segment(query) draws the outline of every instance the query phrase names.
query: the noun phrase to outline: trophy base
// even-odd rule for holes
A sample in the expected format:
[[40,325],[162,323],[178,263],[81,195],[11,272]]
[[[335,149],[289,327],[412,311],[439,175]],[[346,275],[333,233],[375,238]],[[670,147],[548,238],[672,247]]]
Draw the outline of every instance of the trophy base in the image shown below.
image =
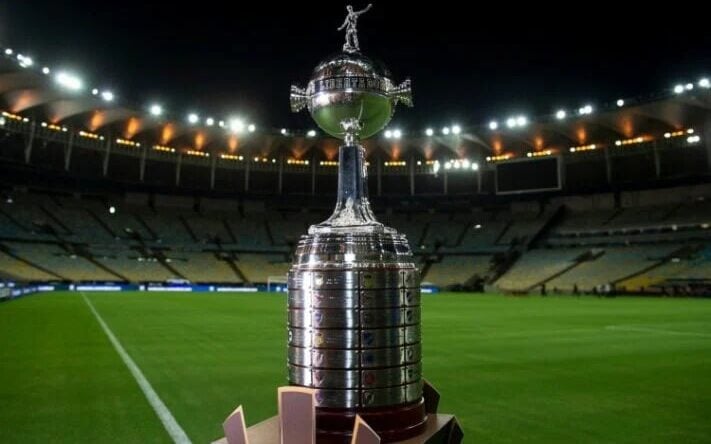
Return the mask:
[[[447,414],[432,414],[427,417],[421,432],[416,436],[403,440],[392,442],[392,444],[458,444],[462,442],[461,430],[458,425],[455,416]],[[280,435],[280,416],[274,416],[247,428],[248,444],[281,444]],[[213,442],[212,444],[228,444],[226,437]],[[316,444],[325,443],[320,436],[317,436]]]
[[227,437],[213,442],[213,444],[328,444],[332,443],[371,444],[387,443],[400,444],[460,444],[463,439],[463,433],[455,417],[437,413],[440,396],[436,389],[425,381],[423,396],[418,402],[400,406],[364,409],[334,409],[316,408],[315,403],[315,390],[292,386],[279,388],[279,415],[273,417],[247,428],[243,409],[240,405],[226,420],[223,425]]
[[400,406],[391,406],[379,408],[361,409],[316,408],[316,428],[317,442],[325,444],[347,444],[351,442],[356,418],[356,414],[377,433],[383,443],[397,442],[420,435],[426,430],[428,417],[425,411],[424,398],[417,402]]

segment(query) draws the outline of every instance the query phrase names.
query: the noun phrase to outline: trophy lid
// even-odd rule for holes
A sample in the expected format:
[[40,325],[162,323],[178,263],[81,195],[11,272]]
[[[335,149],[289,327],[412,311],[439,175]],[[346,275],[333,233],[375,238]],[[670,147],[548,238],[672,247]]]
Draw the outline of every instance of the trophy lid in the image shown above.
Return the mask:
[[341,52],[336,54],[332,55],[318,63],[314,70],[311,77],[311,81],[319,80],[327,78],[346,77],[355,77],[376,78],[380,79],[391,78],[390,72],[382,62],[372,59],[359,52]]

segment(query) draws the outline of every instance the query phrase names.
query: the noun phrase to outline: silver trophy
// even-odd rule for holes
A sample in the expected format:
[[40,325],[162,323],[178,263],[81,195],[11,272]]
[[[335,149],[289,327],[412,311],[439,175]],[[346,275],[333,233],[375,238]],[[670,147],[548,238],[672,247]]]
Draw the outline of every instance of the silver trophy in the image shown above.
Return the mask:
[[348,15],[341,29],[346,28],[346,41],[342,52],[318,64],[306,88],[291,86],[291,108],[295,113],[306,107],[322,131],[345,141],[339,151],[339,171],[338,194],[335,211],[326,221],[312,226],[299,242],[288,278],[288,367],[290,384],[315,389],[318,441],[323,442],[347,442],[356,413],[367,420],[386,443],[421,434],[426,422],[421,371],[419,274],[405,236],[377,221],[370,207],[367,191],[367,172],[364,149],[358,140],[374,135],[388,124],[399,101],[412,106],[410,81],[395,85],[387,69],[360,53],[356,25],[358,17],[369,9],[355,12],[348,5]]

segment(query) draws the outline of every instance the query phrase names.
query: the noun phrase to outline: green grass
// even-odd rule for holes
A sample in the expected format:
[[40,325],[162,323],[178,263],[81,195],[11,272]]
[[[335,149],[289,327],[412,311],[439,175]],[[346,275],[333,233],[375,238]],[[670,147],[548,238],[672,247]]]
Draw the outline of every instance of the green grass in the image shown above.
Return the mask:
[[[442,392],[441,411],[455,413],[464,427],[467,442],[590,442],[642,443],[651,442],[711,442],[711,300],[622,298],[608,299],[562,297],[519,298],[456,294],[424,296],[423,329],[425,377]],[[248,422],[253,423],[276,413],[276,387],[285,384],[285,300],[282,295],[121,293],[87,295],[194,443],[204,443],[221,436],[221,421],[237,404],[245,405]],[[161,424],[79,294],[57,293],[32,296],[0,305],[0,442],[124,442],[171,442]]]

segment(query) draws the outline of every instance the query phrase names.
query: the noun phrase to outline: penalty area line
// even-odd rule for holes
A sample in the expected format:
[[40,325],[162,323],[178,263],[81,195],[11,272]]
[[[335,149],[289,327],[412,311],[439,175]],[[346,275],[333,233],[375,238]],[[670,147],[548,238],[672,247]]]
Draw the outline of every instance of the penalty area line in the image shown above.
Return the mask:
[[100,325],[116,351],[138,384],[147,400],[161,421],[166,431],[176,444],[192,444],[190,439],[153,388],[145,376],[137,365],[123,347],[119,341],[105,322],[92,303],[86,296],[84,292],[80,292],[83,299]]

